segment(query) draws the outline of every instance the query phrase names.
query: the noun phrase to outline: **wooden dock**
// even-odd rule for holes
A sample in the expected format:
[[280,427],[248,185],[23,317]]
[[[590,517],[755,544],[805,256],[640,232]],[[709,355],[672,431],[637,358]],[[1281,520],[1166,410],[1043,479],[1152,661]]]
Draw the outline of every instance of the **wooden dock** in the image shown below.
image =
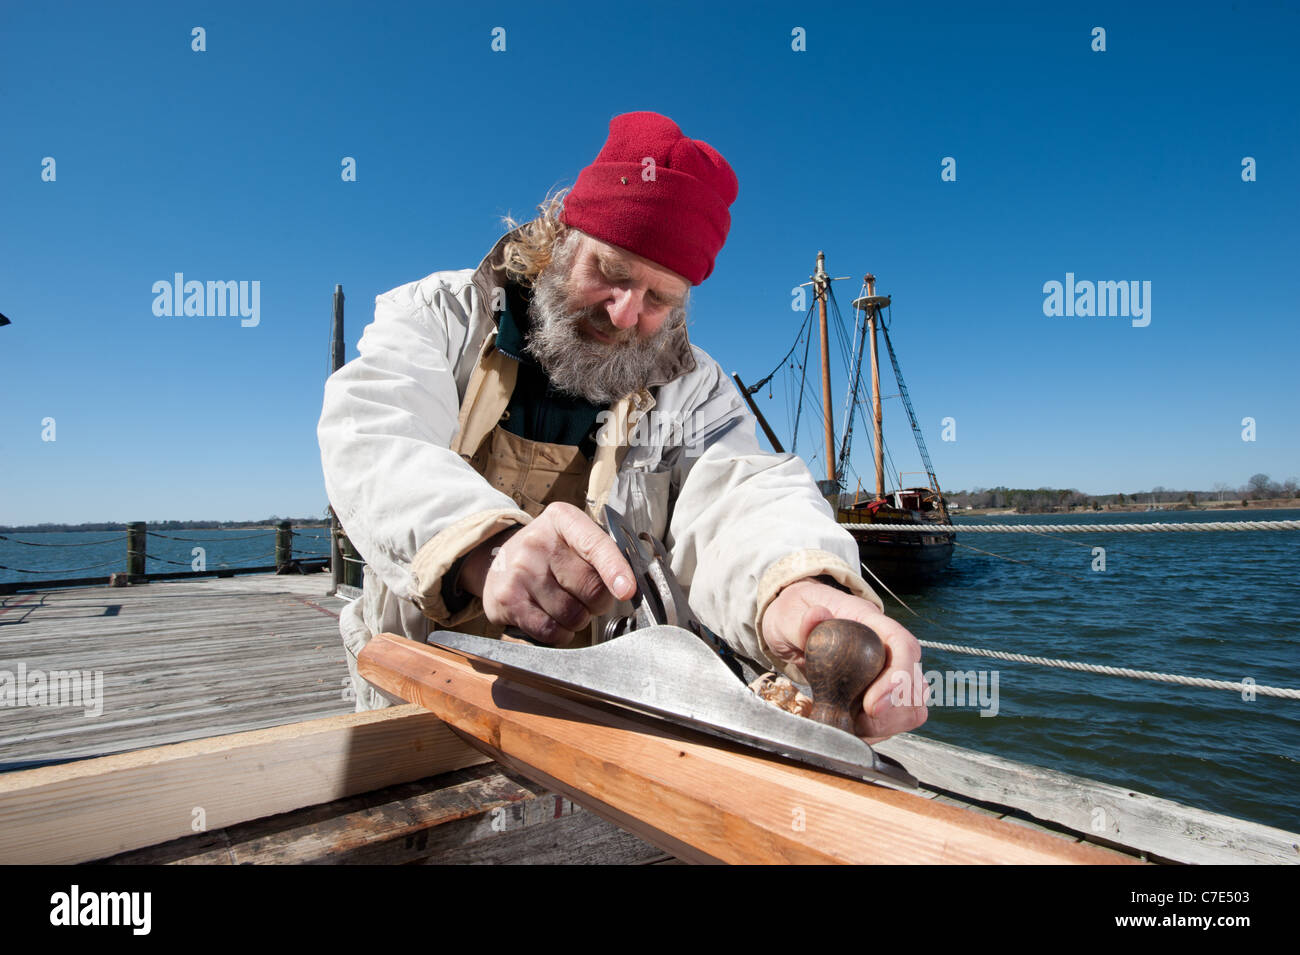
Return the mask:
[[[91,716],[84,707],[0,706],[0,770],[92,756],[103,757],[0,774],[0,863],[104,860],[144,862],[375,862],[558,861],[663,863],[674,855],[584,808],[589,792],[535,784],[475,751],[431,713],[412,706],[355,714],[337,619],[344,600],[327,595],[328,575],[257,576],[48,591],[0,598],[0,671],[87,671],[103,673],[102,711]],[[879,746],[914,770],[928,799],[1081,845],[1092,843],[1142,860],[1189,863],[1300,863],[1300,836],[1099,783],[904,734]],[[192,812],[204,806],[205,828],[195,835]]]
[[111,753],[304,721],[354,711],[345,657],[338,630],[338,614],[344,601],[327,595],[330,575],[267,575],[161,582],[114,588],[105,586],[45,591],[0,597],[0,670],[17,676],[21,665],[29,688],[34,672],[71,671],[102,675],[102,697],[95,706],[70,706],[38,705],[0,706],[0,769]]

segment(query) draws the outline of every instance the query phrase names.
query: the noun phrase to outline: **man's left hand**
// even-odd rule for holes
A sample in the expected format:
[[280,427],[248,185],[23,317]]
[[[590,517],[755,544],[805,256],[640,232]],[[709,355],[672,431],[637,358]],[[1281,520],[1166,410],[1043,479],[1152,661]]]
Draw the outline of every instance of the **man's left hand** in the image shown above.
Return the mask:
[[865,694],[863,711],[857,714],[855,731],[872,743],[921,726],[929,714],[925,705],[896,705],[894,698],[901,697],[901,703],[911,704],[912,693],[898,693],[898,687],[910,688],[914,679],[914,666],[921,660],[921,649],[915,637],[899,623],[887,617],[873,603],[808,578],[785,587],[767,609],[762,622],[764,643],[774,657],[804,668],[804,648],[810,633],[817,624],[828,619],[850,619],[870,627],[881,639],[886,649],[887,657],[884,669]]

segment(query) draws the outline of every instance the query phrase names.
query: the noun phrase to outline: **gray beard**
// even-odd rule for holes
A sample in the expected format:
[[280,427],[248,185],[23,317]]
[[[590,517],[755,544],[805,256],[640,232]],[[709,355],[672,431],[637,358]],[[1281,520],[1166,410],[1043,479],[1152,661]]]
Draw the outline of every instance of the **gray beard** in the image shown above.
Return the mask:
[[612,337],[621,337],[624,333],[614,328],[601,305],[574,310],[568,305],[569,293],[568,276],[573,256],[570,249],[565,249],[570,254],[558,256],[534,279],[530,311],[532,322],[527,338],[527,349],[543,367],[553,387],[561,391],[582,397],[595,404],[609,404],[645,388],[681,316],[671,315],[656,335],[644,340],[634,337],[622,342],[604,343],[584,336],[579,330],[583,322]]

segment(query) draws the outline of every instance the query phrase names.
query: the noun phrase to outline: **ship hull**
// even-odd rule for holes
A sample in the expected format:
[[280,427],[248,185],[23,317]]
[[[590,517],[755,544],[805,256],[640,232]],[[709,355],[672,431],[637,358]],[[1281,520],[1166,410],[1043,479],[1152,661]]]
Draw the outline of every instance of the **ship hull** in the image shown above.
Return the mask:
[[[954,547],[955,531],[951,523],[941,518],[942,511],[937,510],[935,495],[926,488],[907,488],[891,496],[904,506],[896,506],[883,500],[837,508],[837,520],[845,525],[857,543],[862,562],[891,589],[917,590],[938,581],[949,568]],[[925,532],[877,530],[876,526],[900,524],[927,527]]]
[[869,531],[851,531],[856,540],[862,562],[890,588],[909,590],[927,586],[940,580],[949,567],[954,546],[952,534],[873,533]]

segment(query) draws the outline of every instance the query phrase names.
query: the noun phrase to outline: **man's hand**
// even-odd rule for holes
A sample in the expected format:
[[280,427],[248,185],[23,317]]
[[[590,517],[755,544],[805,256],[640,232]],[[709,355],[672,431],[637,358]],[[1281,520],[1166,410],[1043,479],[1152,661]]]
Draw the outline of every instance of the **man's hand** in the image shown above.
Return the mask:
[[610,536],[583,512],[570,504],[553,503],[525,527],[504,532],[479,546],[464,562],[459,583],[464,590],[482,597],[485,615],[494,624],[517,627],[536,639],[549,644],[565,645],[595,616],[611,611],[615,599],[629,599],[635,592],[632,570]]
[[[893,705],[897,686],[911,687],[914,679],[913,668],[921,659],[920,647],[915,638],[899,623],[887,617],[872,603],[809,578],[787,586],[769,606],[763,617],[763,640],[772,655],[802,668],[804,664],[804,648],[811,630],[826,619],[850,619],[867,625],[880,637],[887,651],[886,666],[864,695],[864,710],[856,716],[856,733],[873,743],[924,724],[928,715],[927,706]],[[910,693],[905,695],[903,703],[911,703]]]

